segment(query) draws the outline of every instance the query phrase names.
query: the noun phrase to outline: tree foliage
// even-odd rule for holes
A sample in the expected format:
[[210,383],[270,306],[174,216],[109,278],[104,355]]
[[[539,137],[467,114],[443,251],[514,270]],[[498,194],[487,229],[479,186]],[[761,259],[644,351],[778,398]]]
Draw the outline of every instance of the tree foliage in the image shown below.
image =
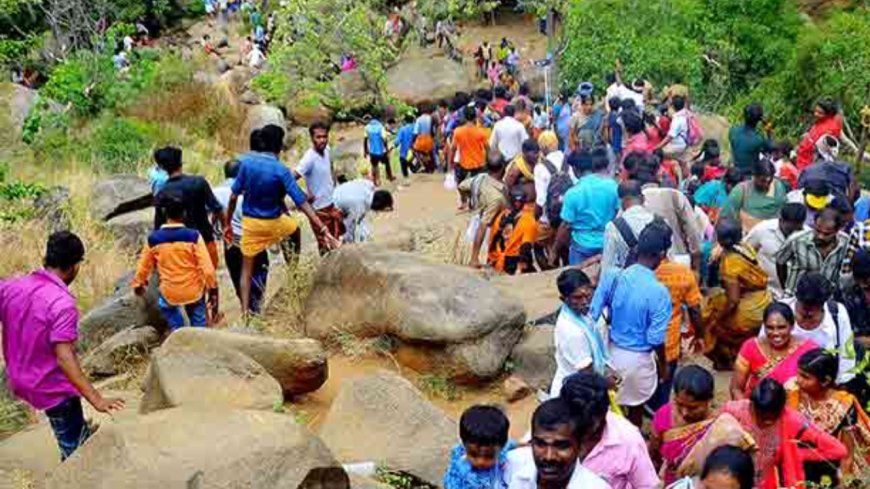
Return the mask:
[[870,82],[870,11],[865,7],[832,11],[827,17],[811,21],[802,19],[792,0],[580,0],[570,3],[565,28],[567,46],[559,63],[565,87],[574,87],[579,81],[589,80],[601,87],[615,60],[622,59],[626,77],[649,79],[659,88],[677,82],[691,87],[693,101],[702,108],[723,113],[737,121],[746,103],[761,102],[780,135],[797,136],[805,129],[813,105],[820,97],[829,96],[839,100],[853,128],[859,125],[858,110],[866,103],[867,87]]
[[342,55],[353,55],[356,59],[359,73],[368,89],[383,101],[386,97],[386,70],[396,57],[398,51],[384,37],[382,30],[387,19],[385,15],[372,8],[373,0],[299,0],[289,3],[280,9],[275,42],[270,54],[269,69],[254,80],[254,86],[271,101],[281,103],[302,97],[307,106],[322,104],[332,106],[341,102],[341,97],[332,81],[339,72],[339,63]]

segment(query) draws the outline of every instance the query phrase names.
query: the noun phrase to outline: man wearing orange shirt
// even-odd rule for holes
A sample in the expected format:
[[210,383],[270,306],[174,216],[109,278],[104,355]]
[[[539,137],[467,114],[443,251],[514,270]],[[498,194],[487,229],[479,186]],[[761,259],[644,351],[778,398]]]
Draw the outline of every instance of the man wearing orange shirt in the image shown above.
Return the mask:
[[[457,185],[467,178],[473,177],[485,171],[486,149],[488,141],[485,130],[476,125],[476,110],[474,106],[469,106],[464,108],[463,116],[464,124],[453,131],[453,144],[449,146],[448,156],[448,165],[452,165]],[[455,165],[456,150],[458,153],[458,165]],[[462,207],[466,205],[461,193]]]

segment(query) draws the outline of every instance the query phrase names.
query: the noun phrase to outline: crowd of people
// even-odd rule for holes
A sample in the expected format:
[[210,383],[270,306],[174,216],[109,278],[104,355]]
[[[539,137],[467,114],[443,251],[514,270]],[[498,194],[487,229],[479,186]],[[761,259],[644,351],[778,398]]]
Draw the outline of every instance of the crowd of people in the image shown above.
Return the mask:
[[[474,435],[476,429],[500,427],[503,415],[490,410],[488,421],[472,410],[479,427],[462,427],[464,449],[456,448],[446,487],[483,487],[456,481],[472,466],[470,481],[494,469],[506,487],[534,487],[534,477],[541,486],[550,473],[562,471],[562,486],[592,485],[588,471],[613,487],[692,487],[684,477],[700,477],[716,448],[729,452],[734,483],[702,483],[702,487],[792,487],[802,480],[834,487],[867,473],[870,426],[866,412],[870,398],[864,367],[870,336],[870,218],[856,175],[838,153],[844,119],[836,102],[822,98],[814,108],[812,124],[797,143],[776,139],[760,104],[747,105],[743,119],[727,133],[730,161],[719,140],[706,138],[686,87],[675,85],[657,95],[646,80],[624,81],[618,61],[600,102],[591,82],[565,93],[539,124],[527,90],[500,85],[439,104],[436,148],[443,147],[442,167],[447,173],[446,187],[458,186],[460,208],[470,210],[471,267],[487,266],[507,274],[531,273],[568,265],[558,284],[563,303],[554,329],[557,371],[549,394],[567,405],[543,404],[533,418],[530,452],[506,444],[494,433]],[[564,388],[575,375],[602,386],[601,402],[620,415],[626,432],[644,427],[644,417],[652,417],[648,450],[638,450],[644,462],[598,467],[588,452],[596,420],[585,411],[570,416],[572,400]],[[564,433],[572,432],[580,453],[558,469],[552,456],[556,429],[538,418],[564,410]],[[730,373],[729,402],[713,410],[713,374],[689,362],[697,355],[707,356],[714,370]],[[492,457],[481,463],[481,443],[488,438]],[[488,51],[483,45],[478,57],[486,64]],[[738,451],[749,457],[748,464],[738,463]]]
[[[181,148],[158,148],[149,176],[156,203],[154,231],[147,238],[131,288],[140,295],[156,280],[160,308],[170,328],[211,325],[221,320],[216,269],[222,252],[244,315],[260,314],[271,261],[268,250],[279,247],[291,265],[301,250],[301,223],[289,213],[288,198],[309,223],[321,254],[371,237],[366,214],[393,209],[393,196],[381,187],[381,176],[394,181],[392,157],[397,152],[401,174],[444,171],[446,188],[456,190],[459,210],[469,213],[470,266],[514,275],[565,267],[555,283],[562,301],[554,329],[556,372],[549,392],[532,417],[528,438],[508,441],[509,421],[499,408],[473,405],[459,420],[461,444],[452,450],[445,488],[612,487],[617,489],[795,487],[801,480],[836,486],[869,470],[870,419],[865,412],[870,393],[864,369],[870,330],[870,205],[849,165],[838,157],[843,117],[834,101],[820,100],[812,124],[793,151],[790,141],[775,141],[761,105],[747,105],[742,122],[729,130],[730,161],[718,140],[706,138],[686,87],[673,86],[658,95],[643,78],[626,84],[618,61],[604,91],[585,81],[548,110],[534,104],[528,85],[502,84],[427,106],[397,122],[386,110],[367,117],[362,150],[371,172],[349,182],[332,167],[328,124],[317,122],[308,127],[311,146],[291,169],[281,161],[285,129],[269,124],[250,133],[250,151],[224,163],[225,182],[213,188],[205,178],[185,173]],[[75,355],[77,312],[69,288],[84,257],[84,244],[73,233],[60,231],[49,238],[43,270],[0,282],[0,316],[8,378],[14,394],[47,413],[65,458],[88,436],[80,396],[101,412],[122,408],[122,400],[102,398],[82,372]],[[705,354],[716,371],[730,372],[729,401],[714,408],[714,375],[692,361]],[[488,47],[481,54],[485,69],[492,60]]]

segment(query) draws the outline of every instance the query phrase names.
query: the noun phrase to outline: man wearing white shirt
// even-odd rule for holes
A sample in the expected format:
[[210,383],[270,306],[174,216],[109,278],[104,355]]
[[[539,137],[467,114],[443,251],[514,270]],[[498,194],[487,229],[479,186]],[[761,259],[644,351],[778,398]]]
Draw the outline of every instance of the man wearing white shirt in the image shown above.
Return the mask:
[[508,163],[512,162],[521,151],[523,142],[529,138],[524,125],[514,118],[516,108],[512,105],[508,105],[505,109],[504,117],[495,124],[489,141],[490,149],[494,151],[497,149]]
[[[832,284],[820,273],[808,273],[799,280],[795,292],[795,298],[782,301],[791,307],[795,314],[796,323],[792,331],[792,337],[803,340],[810,339],[822,348],[836,351],[839,357],[837,384],[844,384],[854,378],[855,356],[852,344],[854,339],[849,315],[844,305],[832,300]],[[765,337],[765,329],[763,325],[758,337]]]
[[[535,165],[534,169],[534,173],[536,197],[536,205],[543,210],[539,221],[543,224],[549,224],[546,204],[548,196],[548,189],[553,176],[562,170],[565,157],[564,153],[558,149],[558,139],[555,133],[551,131],[545,131],[539,136],[538,140],[541,152],[543,156],[542,164]],[[572,172],[568,172],[571,178],[576,184],[576,179]]]
[[674,96],[671,101],[674,114],[668,134],[659,144],[655,149],[662,149],[666,158],[672,158],[682,161],[689,144],[689,114],[686,108],[686,101],[684,97],[680,96]]
[[560,397],[542,403],[535,411],[532,418],[532,432],[531,445],[513,450],[508,453],[505,480],[509,489],[610,489],[609,485],[602,479],[581,465],[578,460],[581,448],[581,428],[572,416],[570,405]]
[[776,263],[775,256],[790,235],[806,228],[804,224],[806,219],[807,210],[802,204],[794,203],[788,203],[781,208],[779,218],[765,220],[756,225],[746,236],[743,240],[757,251],[760,265],[769,276],[768,285],[775,297],[782,297],[784,293],[776,272]]

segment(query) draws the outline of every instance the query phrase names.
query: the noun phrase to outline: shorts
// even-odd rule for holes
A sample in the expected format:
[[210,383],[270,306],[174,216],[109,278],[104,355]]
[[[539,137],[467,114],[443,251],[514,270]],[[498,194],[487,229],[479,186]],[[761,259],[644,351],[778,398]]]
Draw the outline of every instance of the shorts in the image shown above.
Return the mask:
[[372,168],[380,164],[389,165],[389,158],[387,154],[379,155],[374,155],[370,154],[369,157]]
[[471,178],[484,172],[484,168],[470,169],[472,170],[465,169],[457,165],[454,170],[457,185],[466,179]]
[[273,219],[261,219],[244,216],[242,220],[242,234],[240,245],[243,256],[250,257],[254,257],[271,246],[280,242],[294,233],[299,229],[298,222],[289,215],[283,214],[278,217]]

